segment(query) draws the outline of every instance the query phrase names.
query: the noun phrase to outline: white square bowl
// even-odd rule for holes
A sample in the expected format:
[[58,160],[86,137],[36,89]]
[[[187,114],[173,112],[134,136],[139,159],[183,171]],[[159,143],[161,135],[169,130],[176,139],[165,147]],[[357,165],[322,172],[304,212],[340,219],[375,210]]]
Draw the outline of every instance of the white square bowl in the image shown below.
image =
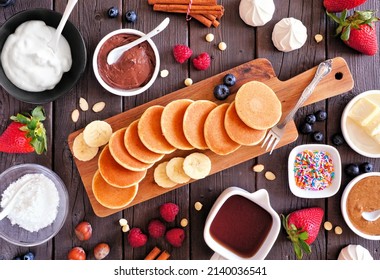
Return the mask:
[[[323,198],[330,197],[336,194],[340,188],[342,172],[341,160],[340,155],[337,149],[332,146],[328,145],[320,144],[306,144],[297,146],[290,152],[288,159],[288,176],[289,186],[291,191],[295,196],[303,198]],[[311,190],[302,189],[296,185],[295,177],[293,168],[295,159],[298,153],[299,153],[305,150],[318,151],[325,152],[329,154],[333,162],[335,175],[332,181],[331,185],[322,190],[315,191]]]

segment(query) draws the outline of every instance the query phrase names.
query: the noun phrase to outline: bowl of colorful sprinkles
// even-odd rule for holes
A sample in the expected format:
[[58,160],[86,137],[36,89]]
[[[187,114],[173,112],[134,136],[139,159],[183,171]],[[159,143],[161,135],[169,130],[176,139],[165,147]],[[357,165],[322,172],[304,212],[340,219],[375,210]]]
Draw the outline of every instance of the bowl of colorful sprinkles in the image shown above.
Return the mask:
[[334,196],[340,188],[342,171],[340,155],[337,149],[329,145],[317,144],[298,145],[290,152],[288,160],[288,172],[289,186],[291,191],[295,196],[303,198],[324,198]]

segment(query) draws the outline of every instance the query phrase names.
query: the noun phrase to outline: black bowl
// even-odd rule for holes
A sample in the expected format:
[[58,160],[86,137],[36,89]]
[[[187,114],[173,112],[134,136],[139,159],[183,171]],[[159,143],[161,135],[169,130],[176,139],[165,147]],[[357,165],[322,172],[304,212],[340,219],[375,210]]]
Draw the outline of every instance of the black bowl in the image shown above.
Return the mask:
[[[72,64],[71,68],[68,72],[64,73],[61,80],[53,89],[40,92],[31,92],[23,90],[15,86],[5,75],[1,62],[0,63],[0,85],[12,96],[21,101],[33,104],[41,104],[50,102],[69,92],[79,80],[85,69],[87,61],[87,53],[85,43],[79,31],[71,22],[67,21],[62,33],[70,45],[72,58]],[[14,15],[5,22],[0,28],[0,49],[1,51],[6,40],[10,34],[14,33],[16,28],[21,24],[30,20],[42,20],[49,26],[57,28],[63,14],[47,9],[32,9],[20,12]]]

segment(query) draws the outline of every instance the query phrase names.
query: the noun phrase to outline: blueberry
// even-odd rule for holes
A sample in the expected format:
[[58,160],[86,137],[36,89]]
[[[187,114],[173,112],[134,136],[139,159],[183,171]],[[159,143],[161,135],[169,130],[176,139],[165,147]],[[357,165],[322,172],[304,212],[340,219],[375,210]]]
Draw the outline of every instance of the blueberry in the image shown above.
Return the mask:
[[236,77],[232,74],[228,74],[226,75],[225,75],[223,79],[223,83],[227,86],[230,86],[228,87],[235,85],[236,81]]
[[359,166],[356,164],[348,164],[345,168],[345,173],[350,176],[356,176],[360,174]]
[[23,260],[34,260],[35,257],[33,253],[31,252],[26,253],[23,257]]
[[127,22],[132,23],[136,22],[137,18],[137,15],[135,11],[131,10],[129,11],[127,11],[125,15],[125,18]]
[[316,131],[318,132],[314,132],[312,136],[313,136],[313,140],[317,142],[322,142],[324,140],[324,136],[322,132]]
[[310,114],[306,116],[305,121],[309,124],[311,125],[315,123],[316,121],[316,116],[314,114]]
[[229,88],[226,85],[222,84],[220,85],[218,85],[215,87],[213,92],[216,99],[221,100],[225,100],[230,94]]
[[300,130],[302,134],[309,134],[313,132],[313,129],[311,125],[307,123],[302,123],[300,126]]
[[113,7],[109,8],[109,9],[107,13],[110,18],[115,18],[119,15],[119,11],[117,7]]
[[359,167],[360,171],[364,173],[372,172],[373,170],[373,166],[372,164],[368,162],[366,162],[362,163]]
[[333,144],[337,146],[341,145],[345,143],[345,141],[342,135],[338,133],[336,135],[335,133],[332,137],[332,140]]
[[327,119],[327,112],[323,110],[320,110],[315,113],[316,117],[316,120],[319,121],[323,121]]

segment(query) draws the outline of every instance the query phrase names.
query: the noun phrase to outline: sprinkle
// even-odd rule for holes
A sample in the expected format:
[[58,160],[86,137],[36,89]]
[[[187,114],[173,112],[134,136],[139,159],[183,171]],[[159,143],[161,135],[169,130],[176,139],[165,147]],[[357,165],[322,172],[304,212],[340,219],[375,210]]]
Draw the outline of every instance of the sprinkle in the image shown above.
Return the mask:
[[314,191],[322,190],[330,186],[335,176],[334,167],[332,160],[328,152],[318,151],[305,150],[297,154],[294,163],[294,170],[295,181],[297,186],[302,189]]

